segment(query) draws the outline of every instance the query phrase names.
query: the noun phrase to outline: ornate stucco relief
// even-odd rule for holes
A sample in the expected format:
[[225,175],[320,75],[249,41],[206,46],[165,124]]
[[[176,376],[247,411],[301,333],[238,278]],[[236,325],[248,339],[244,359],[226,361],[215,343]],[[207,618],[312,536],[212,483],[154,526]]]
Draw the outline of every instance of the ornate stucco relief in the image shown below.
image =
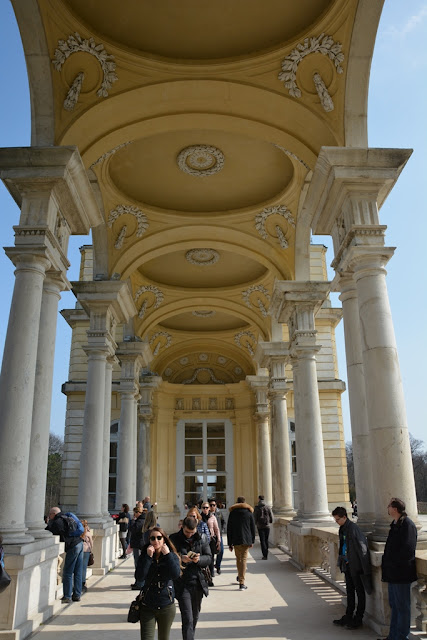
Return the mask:
[[258,307],[261,313],[266,318],[268,314],[265,303],[261,296],[255,294],[260,293],[265,298],[268,303],[270,300],[270,295],[267,289],[262,285],[253,285],[249,287],[249,288],[242,292],[242,296],[247,306],[250,308],[253,306]]
[[114,154],[121,149],[133,143],[135,141],[131,140],[120,144],[115,147],[109,151],[100,156],[95,162],[90,165],[91,169],[101,163],[109,157]]
[[[323,33],[316,37],[307,38],[295,48],[291,52],[282,62],[282,70],[278,76],[288,90],[290,95],[296,98],[300,98],[302,93],[296,82],[296,75],[299,64],[304,58],[313,53],[319,53],[328,57],[333,63],[338,74],[344,73],[341,64],[345,58],[342,52],[342,44],[334,41],[332,37]],[[330,112],[333,108],[333,102],[331,110],[331,100],[325,84],[318,72],[313,79],[324,110]],[[329,97],[329,101],[325,95],[325,90]],[[322,95],[318,92],[320,87]]]
[[218,379],[215,375],[215,374],[211,368],[203,367],[198,367],[200,368],[196,368],[191,377],[183,381],[182,384],[191,384],[195,382],[198,376],[201,372],[207,372],[209,375],[211,383],[212,382],[215,384],[225,384],[225,382],[221,380]]
[[162,331],[158,331],[150,338],[149,342],[150,346],[154,344],[157,340],[153,352],[153,356],[156,357],[161,349],[164,348],[166,349],[169,348],[172,342],[172,336],[168,332]]
[[[88,53],[94,56],[100,64],[103,74],[103,79],[100,87],[97,92],[98,97],[108,97],[108,91],[118,78],[115,72],[116,67],[114,56],[107,53],[102,43],[97,44],[93,38],[83,39],[77,31],[74,34],[69,36],[67,40],[59,40],[52,62],[56,70],[60,72],[64,63],[73,53],[80,52]],[[78,99],[84,78],[84,74],[80,72],[76,77],[71,86],[64,104],[64,108],[68,110],[73,110]]]
[[193,145],[185,148],[181,150],[177,157],[177,162],[180,169],[184,172],[197,177],[208,177],[218,172],[223,168],[225,160],[222,151],[215,147],[206,145]]
[[203,248],[199,249],[193,249],[187,252],[185,257],[187,261],[194,265],[199,266],[210,266],[214,264],[219,260],[220,256],[218,252],[213,249],[209,248]]
[[214,316],[216,312],[213,310],[194,310],[193,312],[192,310],[192,315],[198,317],[202,318],[206,318],[213,317]]
[[[135,294],[134,298],[135,304],[141,296],[143,296],[143,300],[140,308],[138,313],[138,317],[142,319],[145,315],[147,309],[153,307],[153,309],[157,309],[160,305],[164,299],[164,295],[160,289],[153,285],[144,285],[139,288]],[[150,298],[152,298],[154,297],[150,305]]]
[[[275,215],[284,218],[290,226],[295,227],[295,221],[290,211],[283,205],[278,205],[265,208],[262,212],[256,215],[255,220],[255,226],[259,233],[264,239],[268,239],[269,235],[266,228],[266,222],[269,217]],[[287,249],[289,245],[285,232],[279,224],[274,225],[275,236],[279,241],[280,245],[283,249]]]
[[234,339],[237,345],[242,348],[246,348],[252,357],[256,354],[254,348],[257,342],[256,338],[252,332],[248,331],[242,331],[237,334],[235,334]]
[[282,151],[289,157],[290,157],[296,160],[300,163],[309,171],[311,170],[310,166],[295,154],[282,146],[275,144],[274,146]]

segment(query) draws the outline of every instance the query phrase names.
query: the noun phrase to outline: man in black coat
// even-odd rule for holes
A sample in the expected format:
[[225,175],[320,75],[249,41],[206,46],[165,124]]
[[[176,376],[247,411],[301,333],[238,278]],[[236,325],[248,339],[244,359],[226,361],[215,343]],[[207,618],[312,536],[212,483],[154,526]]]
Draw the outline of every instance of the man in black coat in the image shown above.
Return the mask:
[[202,570],[211,564],[211,551],[209,543],[205,534],[199,534],[197,530],[197,521],[193,516],[188,516],[184,519],[182,528],[177,532],[171,535],[170,539],[180,556],[183,569],[182,575],[174,582],[175,590],[181,614],[183,640],[194,640],[195,630],[199,616],[203,595],[208,596],[208,586]]
[[258,495],[259,501],[254,510],[254,519],[257,528],[261,546],[262,557],[266,561],[268,557],[268,543],[270,528],[270,526],[273,522],[273,515],[271,509],[265,502],[263,495]]
[[239,496],[235,504],[230,507],[230,513],[227,525],[227,538],[230,551],[235,550],[239,587],[240,590],[248,589],[245,583],[246,566],[249,548],[253,546],[255,539],[255,523],[253,515],[253,507],[246,503],[244,496]]
[[[361,626],[366,604],[365,590],[369,595],[372,591],[370,556],[367,539],[358,526],[347,517],[347,510],[343,507],[336,507],[332,513],[335,520],[340,526],[339,535],[340,540],[338,566],[345,575],[347,598],[347,606],[345,616],[332,622],[337,625],[344,626],[348,629],[355,629]],[[357,610],[356,607],[356,593],[357,595]]]
[[411,599],[410,592],[411,583],[417,579],[415,553],[417,541],[417,532],[415,524],[407,515],[405,511],[405,504],[401,499],[392,498],[388,505],[388,514],[393,518],[387,540],[382,560],[382,580],[388,583],[388,592],[391,611],[390,629],[388,636],[389,640],[402,640],[408,638],[410,630]]

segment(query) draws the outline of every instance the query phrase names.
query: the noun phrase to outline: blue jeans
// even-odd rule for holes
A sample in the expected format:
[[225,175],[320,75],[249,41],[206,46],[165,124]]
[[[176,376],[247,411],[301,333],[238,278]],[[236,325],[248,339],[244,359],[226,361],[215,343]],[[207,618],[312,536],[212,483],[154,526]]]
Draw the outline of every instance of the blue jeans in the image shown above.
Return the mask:
[[389,583],[388,588],[389,602],[391,610],[391,615],[390,628],[388,636],[388,640],[407,640],[409,635],[410,629],[411,610],[410,583],[399,584],[397,583]]
[[[71,598],[72,594],[77,597],[81,597],[82,587],[83,550],[83,541],[80,541],[79,543],[67,551],[66,553],[63,571],[63,596],[66,598]],[[74,579],[74,589],[73,586],[73,577]]]

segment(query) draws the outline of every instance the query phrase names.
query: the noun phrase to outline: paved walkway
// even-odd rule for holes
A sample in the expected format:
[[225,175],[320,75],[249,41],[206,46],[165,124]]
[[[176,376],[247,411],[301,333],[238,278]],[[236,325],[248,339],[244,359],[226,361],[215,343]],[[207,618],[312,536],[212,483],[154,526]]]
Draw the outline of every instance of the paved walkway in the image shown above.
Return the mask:
[[[247,591],[239,591],[236,579],[235,555],[225,551],[221,575],[214,578],[215,586],[211,588],[209,597],[202,600],[202,611],[196,631],[196,640],[238,639],[261,640],[275,639],[292,640],[340,640],[347,637],[352,640],[373,640],[377,634],[367,628],[350,631],[334,626],[332,620],[343,615],[344,611],[339,594],[311,573],[298,572],[290,563],[288,557],[278,549],[272,549],[268,561],[261,561],[260,545],[256,543],[249,558],[246,582],[248,587]],[[81,602],[63,606],[62,612],[32,635],[31,640],[105,640],[139,640],[139,625],[128,624],[126,620],[129,606],[136,593],[129,589],[133,576],[133,558],[127,558],[106,576],[90,583],[88,592],[83,596]],[[171,633],[171,640],[181,640],[181,626],[178,606],[178,611]]]

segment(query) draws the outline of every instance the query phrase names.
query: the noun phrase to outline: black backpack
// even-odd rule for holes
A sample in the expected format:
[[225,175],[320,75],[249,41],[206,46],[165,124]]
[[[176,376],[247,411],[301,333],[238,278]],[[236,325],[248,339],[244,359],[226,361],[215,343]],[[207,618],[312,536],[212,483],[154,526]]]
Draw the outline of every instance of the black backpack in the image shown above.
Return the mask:
[[257,523],[259,527],[260,526],[264,527],[269,525],[270,523],[270,519],[269,512],[268,508],[264,505],[265,506],[260,507],[260,512]]

